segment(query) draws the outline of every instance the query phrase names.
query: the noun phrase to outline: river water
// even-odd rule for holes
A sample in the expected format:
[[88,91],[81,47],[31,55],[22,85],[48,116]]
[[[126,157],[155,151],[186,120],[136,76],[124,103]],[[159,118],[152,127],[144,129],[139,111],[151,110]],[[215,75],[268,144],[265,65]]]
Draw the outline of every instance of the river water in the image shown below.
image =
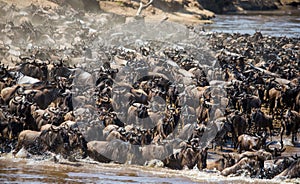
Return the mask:
[[164,168],[155,168],[143,166],[125,165],[114,164],[112,163],[108,164],[98,163],[88,159],[83,160],[76,162],[61,161],[58,163],[49,160],[40,160],[36,158],[26,159],[16,158],[12,158],[10,154],[9,154],[0,158],[0,183],[147,183],[180,184],[205,183],[262,183],[260,184],[267,183],[271,184],[276,183],[283,183],[283,181],[275,180],[265,180],[253,179],[245,177],[226,177],[220,176],[216,171],[199,171],[195,169],[193,170],[172,170]]
[[213,24],[206,25],[204,26],[205,30],[210,31],[228,33],[235,33],[252,34],[258,31],[264,35],[277,36],[296,37],[300,37],[300,10],[293,12],[288,12],[284,15],[279,15],[280,12],[269,12],[271,13],[251,12],[255,15],[217,15],[215,19]]
[[[142,166],[124,164],[104,163],[100,163],[90,159],[91,158],[82,159],[78,159],[77,162],[70,162],[57,156],[59,162],[54,162],[52,157],[33,156],[29,158],[14,158],[11,153],[0,155],[0,183],[53,183],[137,183],[147,184],[151,183],[174,184],[188,184],[199,183],[222,184],[232,183],[247,184],[254,183],[259,184],[300,183],[300,178],[294,179],[274,179],[270,180],[262,179],[254,179],[247,176],[232,176],[224,177],[220,175],[219,171],[213,170],[208,170],[200,171],[196,168],[191,170],[186,169],[182,170],[173,170],[166,168]],[[298,152],[300,148],[289,147],[289,151],[286,151],[283,156],[293,155]],[[215,154],[210,152],[209,153],[208,163],[214,160]]]

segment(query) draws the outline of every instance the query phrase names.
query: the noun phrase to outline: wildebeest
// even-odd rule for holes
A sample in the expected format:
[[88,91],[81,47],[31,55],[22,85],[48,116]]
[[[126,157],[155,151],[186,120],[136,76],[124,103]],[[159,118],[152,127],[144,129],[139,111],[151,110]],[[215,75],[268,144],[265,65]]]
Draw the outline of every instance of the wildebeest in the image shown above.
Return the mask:
[[21,132],[18,137],[18,142],[16,147],[13,153],[14,154],[18,153],[19,150],[23,147],[29,151],[33,150],[33,152],[37,152],[35,151],[39,150],[39,140],[38,140],[41,133],[42,132],[29,130],[25,130]]
[[13,99],[13,97],[15,93],[19,94],[20,92],[21,90],[22,92],[22,86],[20,85],[13,85],[15,86],[7,87],[1,90],[1,102],[4,104],[8,104],[8,102],[9,102],[12,97]]
[[44,62],[40,63],[35,60],[32,61],[34,62],[27,62],[26,61],[28,59],[32,59],[34,58],[21,58],[21,60],[25,61],[25,62],[19,64],[21,65],[17,66],[16,70],[24,74],[25,75],[30,76],[36,78],[40,80],[46,81],[48,78],[48,70],[47,65],[51,63],[49,61],[48,63]]
[[91,141],[87,143],[88,152],[88,156],[92,158],[97,161],[107,163],[113,161],[119,163],[126,163],[128,162],[134,164],[144,164],[140,159],[142,158],[139,150],[139,146],[130,144],[130,143],[117,139],[116,139],[109,142],[105,141]]
[[171,108],[166,112],[166,116],[164,118],[159,120],[154,128],[155,134],[155,136],[159,135],[163,139],[167,138],[167,136],[171,134],[172,132],[174,136],[174,131],[176,128],[178,124],[180,115],[180,111],[179,109],[175,109]]
[[264,113],[259,109],[255,109],[252,113],[251,117],[251,121],[255,124],[256,130],[259,131],[262,129],[260,128],[264,128],[264,129],[266,133],[267,127],[269,130],[269,135],[272,136],[273,124],[273,119],[272,117],[267,115]]
[[242,99],[239,99],[240,107],[244,113],[250,114],[252,109],[255,109],[260,108],[261,104],[261,99],[260,101],[259,97],[253,95],[249,95],[245,94],[245,95],[240,98]]
[[173,148],[171,144],[170,143],[166,143],[164,144],[158,145],[152,144],[143,146],[141,150],[142,152],[143,159],[146,161],[149,161],[153,159],[157,159],[162,160],[164,159],[173,153]]
[[235,111],[235,112],[227,116],[227,120],[232,124],[232,129],[233,129],[232,133],[232,137],[234,146],[234,148],[236,148],[238,140],[238,137],[246,132],[248,125],[246,119],[239,111]]
[[245,158],[242,159],[234,165],[230,167],[224,169],[221,173],[223,176],[227,176],[231,174],[235,173],[239,170],[252,170],[256,163],[256,160],[245,157]]
[[264,162],[272,158],[272,154],[268,152],[261,150],[257,150],[259,151],[247,151],[241,154],[233,154],[232,156],[228,156],[235,159],[234,163],[235,164],[222,170],[221,174],[225,176],[227,176],[231,174],[235,174],[238,170],[248,170],[252,176],[253,175],[254,175],[261,171],[264,167]]
[[287,178],[299,178],[300,176],[300,160],[298,157],[298,159],[294,161],[291,165],[282,172],[275,177],[276,178],[284,177]]
[[225,154],[224,155],[223,153],[222,158],[221,158],[215,161],[208,162],[207,165],[207,169],[211,170],[214,169],[218,169],[216,170],[221,171],[228,167],[229,167],[235,164],[235,159],[230,156],[229,156]]
[[51,126],[50,128],[42,131],[37,131],[25,130],[20,133],[18,137],[18,143],[13,153],[15,154],[23,147],[33,154],[44,154],[46,150],[57,154],[61,154],[65,157],[72,155],[72,152],[79,149],[83,157],[85,157],[87,152],[87,144],[82,134],[75,130],[69,128],[61,127],[56,127]]
[[[292,132],[292,142],[293,144],[296,140],[297,142],[297,136],[298,130],[300,127],[300,114],[297,112],[290,109],[288,109],[285,114],[284,117],[284,121],[283,128],[287,129],[286,130],[286,135],[290,135]],[[281,137],[281,141],[283,134],[282,136],[283,131],[282,130]]]
[[238,150],[240,154],[243,150],[248,151],[256,151],[265,146],[266,138],[267,140],[267,136],[268,135],[264,134],[261,136],[253,136],[245,134],[243,134],[238,137]]
[[184,168],[185,167],[191,169],[196,165],[199,170],[206,168],[207,164],[207,148],[202,149],[190,146],[188,146],[173,154],[169,156],[163,160],[164,166],[168,167],[168,168],[180,170]]

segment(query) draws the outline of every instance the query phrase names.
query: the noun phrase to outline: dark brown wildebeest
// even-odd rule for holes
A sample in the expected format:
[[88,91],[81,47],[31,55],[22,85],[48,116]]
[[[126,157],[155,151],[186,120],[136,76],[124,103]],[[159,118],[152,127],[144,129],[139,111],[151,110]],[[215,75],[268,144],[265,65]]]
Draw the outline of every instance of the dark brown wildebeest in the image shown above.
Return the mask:
[[241,108],[243,113],[245,113],[250,114],[252,109],[256,109],[261,107],[261,99],[260,101],[259,97],[252,95],[245,94],[241,99],[239,99],[240,108]]
[[273,124],[273,119],[272,117],[267,115],[264,113],[259,109],[256,109],[252,111],[251,120],[255,125],[257,131],[259,132],[262,129],[260,128],[264,128],[265,133],[266,132],[268,127],[269,131],[269,136],[272,136]]
[[[48,70],[47,65],[51,63],[44,63],[46,62],[39,63],[35,60],[32,61],[34,62],[27,62],[29,61],[20,64],[16,69],[20,72],[24,74],[25,75],[36,78],[40,80],[46,81],[48,78]],[[23,58],[22,60],[24,60]]]
[[185,167],[191,169],[196,165],[199,170],[206,168],[207,164],[206,162],[207,158],[207,149],[194,148],[190,147],[185,147],[187,148],[184,148],[179,152],[173,154],[163,160],[162,160],[165,166],[170,168],[173,169],[181,170],[182,169]]
[[285,178],[299,178],[300,176],[300,160],[299,158],[297,159],[287,168],[282,172],[275,177],[276,178],[284,177]]
[[227,120],[232,124],[233,131],[232,132],[232,137],[235,150],[237,147],[238,137],[246,132],[248,124],[247,126],[247,122],[246,119],[239,111],[235,111],[235,112],[227,116]]
[[[290,109],[288,109],[284,116],[283,129],[286,129],[286,135],[290,135],[292,132],[292,143],[296,143],[294,142],[297,141],[297,136],[298,130],[300,127],[300,114],[297,112]],[[282,130],[281,133],[281,140],[282,142],[282,138],[284,130]]]

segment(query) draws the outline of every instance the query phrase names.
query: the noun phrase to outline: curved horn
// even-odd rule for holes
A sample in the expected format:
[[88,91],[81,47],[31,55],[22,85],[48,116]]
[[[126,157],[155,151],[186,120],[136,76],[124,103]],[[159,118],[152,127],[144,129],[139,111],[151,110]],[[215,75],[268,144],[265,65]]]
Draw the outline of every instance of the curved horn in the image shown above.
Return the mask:
[[20,96],[15,96],[12,100],[13,103],[15,104],[19,104],[22,100],[22,98],[18,99],[16,98]]
[[52,124],[50,127],[50,130],[54,132],[57,132],[61,129],[58,127],[55,128]]
[[70,131],[70,127],[69,124],[65,123],[64,123],[64,125],[63,125],[65,129],[68,129],[66,130]]
[[267,152],[273,153],[275,150],[276,149],[272,149],[271,150],[270,145],[273,144],[273,142],[269,142],[266,146],[265,148]]
[[280,142],[281,146],[280,149],[278,151],[282,153],[283,152],[287,149],[286,148],[285,149],[282,141]]
[[294,156],[290,156],[295,160],[298,160],[300,157],[296,154]]
[[51,107],[50,106],[49,111],[55,114],[57,114],[59,110],[55,110],[57,111],[53,110],[56,108]]

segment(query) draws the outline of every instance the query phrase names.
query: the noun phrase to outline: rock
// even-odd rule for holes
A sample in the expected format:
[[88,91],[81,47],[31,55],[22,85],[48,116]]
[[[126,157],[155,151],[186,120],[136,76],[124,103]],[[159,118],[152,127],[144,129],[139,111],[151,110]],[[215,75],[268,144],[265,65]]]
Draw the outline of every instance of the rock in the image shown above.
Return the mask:
[[235,9],[232,1],[228,0],[212,0],[208,1],[204,0],[198,0],[198,1],[201,5],[204,8],[214,12],[214,13],[221,14],[228,11],[229,10],[233,10],[233,11],[237,10]]
[[22,148],[15,156],[17,158],[30,158],[31,156],[30,152],[29,154],[28,151],[26,149]]
[[160,168],[164,166],[164,164],[161,160],[155,159],[148,161],[145,163],[145,166],[151,167]]
[[257,0],[242,0],[244,1],[240,1],[239,5],[242,9],[247,10],[271,10],[278,9],[277,5],[278,1],[276,0],[263,0],[265,1]]
[[284,5],[299,6],[300,4],[300,0],[280,0],[280,2],[283,6]]
[[284,141],[283,139],[283,144],[286,146],[294,146],[294,145],[291,141],[290,139],[285,139]]
[[69,5],[73,8],[77,10],[94,11],[99,11],[100,9],[99,1],[97,0],[57,0],[57,2],[56,3],[60,5]]
[[203,7],[204,8],[214,12],[218,14],[221,14],[229,12],[237,12],[247,10],[257,10],[255,11],[264,10],[271,10],[278,9],[278,5],[280,5],[280,4],[279,0],[262,0],[264,1],[258,0],[236,0],[232,1],[228,0],[213,0],[211,1],[199,0],[199,2]]
[[[184,22],[188,24],[198,23],[211,23],[210,19],[211,19],[215,16],[213,12],[206,10],[195,0],[190,0],[186,1],[178,0],[170,1],[172,0],[155,0],[150,6],[146,8],[141,11],[140,16],[144,18],[146,23],[155,20],[163,21],[168,19],[168,21],[177,22]],[[139,1],[132,1],[130,6],[125,6],[122,4],[126,3],[126,0],[119,1],[100,1],[100,6],[103,11],[108,12],[127,17],[132,17],[136,16],[139,5]],[[134,21],[135,18],[131,18],[126,20],[126,22]],[[149,1],[144,0],[144,4]]]

